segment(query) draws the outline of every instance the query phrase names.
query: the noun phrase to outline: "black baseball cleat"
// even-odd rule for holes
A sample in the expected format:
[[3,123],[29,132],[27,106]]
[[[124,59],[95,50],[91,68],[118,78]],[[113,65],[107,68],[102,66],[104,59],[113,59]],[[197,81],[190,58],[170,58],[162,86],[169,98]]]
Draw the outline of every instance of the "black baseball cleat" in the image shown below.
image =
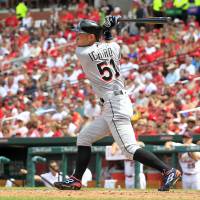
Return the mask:
[[181,176],[181,172],[178,170],[173,168],[167,171],[162,174],[163,176],[163,182],[162,186],[157,190],[159,191],[169,191],[170,189],[171,188],[172,188]]
[[72,176],[71,177],[62,182],[55,182],[54,185],[55,187],[61,190],[80,190],[82,186],[81,181]]

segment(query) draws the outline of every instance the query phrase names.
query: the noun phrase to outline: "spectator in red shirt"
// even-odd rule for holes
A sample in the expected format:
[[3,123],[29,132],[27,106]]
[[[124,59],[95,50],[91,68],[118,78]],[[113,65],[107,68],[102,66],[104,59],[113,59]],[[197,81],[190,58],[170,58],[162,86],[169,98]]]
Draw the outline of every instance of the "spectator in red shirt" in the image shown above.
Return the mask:
[[80,0],[80,2],[78,4],[78,10],[87,10],[85,9],[89,6],[88,5],[85,1],[86,0]]
[[72,22],[70,23],[74,22],[75,18],[73,14],[72,13],[68,11],[64,11],[60,16],[60,21],[63,23],[65,23]]
[[97,22],[97,24],[100,20],[100,13],[98,9],[96,8],[91,8],[89,11],[89,19]]
[[61,125],[57,122],[55,122],[52,126],[52,130],[54,133],[52,137],[62,137],[63,135],[62,131],[61,130]]
[[127,44],[127,45],[131,45],[132,44],[139,39],[138,36],[130,36],[128,31],[124,31],[122,37],[123,42]]
[[7,18],[6,17],[4,24],[5,22],[6,27],[11,27],[16,28],[19,24],[19,20],[17,18],[15,13],[14,13],[11,9]]

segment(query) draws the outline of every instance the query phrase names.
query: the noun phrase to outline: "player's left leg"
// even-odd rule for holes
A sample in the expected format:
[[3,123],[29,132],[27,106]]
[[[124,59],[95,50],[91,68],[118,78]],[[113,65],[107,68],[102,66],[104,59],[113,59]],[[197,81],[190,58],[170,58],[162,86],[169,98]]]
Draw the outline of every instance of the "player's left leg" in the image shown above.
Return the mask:
[[162,191],[169,190],[169,189],[177,180],[180,176],[180,172],[168,166],[162,161],[156,157],[153,153],[147,151],[141,148],[137,145],[133,129],[131,124],[131,120],[130,119],[132,115],[131,110],[132,112],[132,107],[131,103],[129,99],[123,96],[122,96],[109,101],[109,103],[107,103],[107,115],[105,112],[105,118],[108,124],[112,134],[115,140],[123,152],[129,159],[133,159],[138,161],[142,163],[143,164],[156,169],[160,171],[164,176],[164,183],[162,188],[161,189]]

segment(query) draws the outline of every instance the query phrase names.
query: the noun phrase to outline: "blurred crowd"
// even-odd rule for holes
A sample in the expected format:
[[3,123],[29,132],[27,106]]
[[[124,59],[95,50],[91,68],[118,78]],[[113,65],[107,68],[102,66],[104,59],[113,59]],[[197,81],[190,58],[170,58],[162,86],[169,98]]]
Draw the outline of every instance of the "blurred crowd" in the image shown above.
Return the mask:
[[[0,21],[0,138],[19,137],[50,137],[77,136],[81,130],[101,113],[101,106],[93,92],[89,81],[84,74],[75,53],[75,34],[71,30],[72,25],[77,24],[80,19],[85,18],[102,23],[102,19],[108,14],[125,16],[120,7],[115,7],[102,1],[99,8],[92,7],[83,0],[77,1],[73,0],[66,9],[59,11],[53,8],[48,21],[40,20],[34,20],[27,8],[24,18],[16,16],[15,12],[10,12],[8,17]],[[157,27],[132,23],[128,24],[119,24],[112,32],[114,39],[121,47],[121,73],[125,80],[126,86],[134,107],[135,113],[132,118],[133,125],[137,135],[182,134],[187,128],[200,135],[200,113],[198,109],[200,102],[200,27],[194,16],[189,16],[186,22],[176,18],[172,24]],[[133,10],[138,10],[142,4],[134,1],[128,15],[131,16]]]

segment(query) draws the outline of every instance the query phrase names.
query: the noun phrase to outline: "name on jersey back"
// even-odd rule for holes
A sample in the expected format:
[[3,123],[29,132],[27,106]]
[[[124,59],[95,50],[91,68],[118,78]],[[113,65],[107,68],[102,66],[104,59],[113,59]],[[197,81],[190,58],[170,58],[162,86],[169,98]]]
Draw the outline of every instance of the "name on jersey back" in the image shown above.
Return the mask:
[[90,53],[89,54],[90,57],[92,61],[103,60],[107,60],[109,58],[113,57],[113,53],[111,48],[108,48],[104,49],[100,49],[97,51],[93,51]]

